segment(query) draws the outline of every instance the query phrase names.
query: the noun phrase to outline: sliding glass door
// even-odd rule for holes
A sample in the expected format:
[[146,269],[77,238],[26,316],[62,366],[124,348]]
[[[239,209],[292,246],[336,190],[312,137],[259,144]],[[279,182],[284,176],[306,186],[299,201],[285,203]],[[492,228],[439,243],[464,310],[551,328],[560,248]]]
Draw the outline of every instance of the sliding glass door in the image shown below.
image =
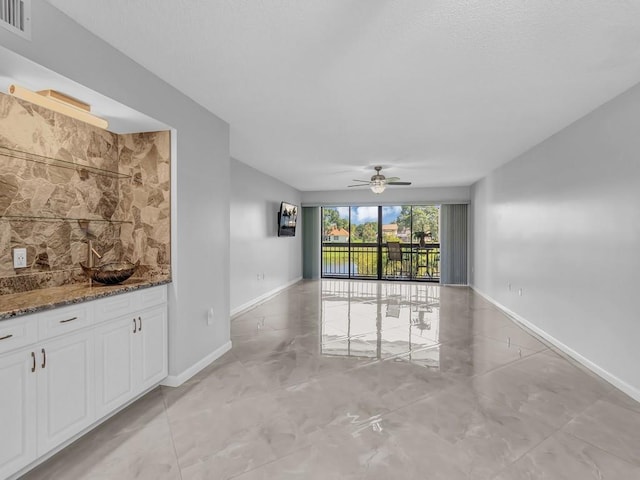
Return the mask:
[[344,207],[324,207],[322,212],[323,226],[322,253],[322,276],[337,277],[378,279],[378,207],[354,206],[346,206]]
[[432,205],[417,206],[402,205],[398,206],[348,206],[326,207],[322,209],[322,277],[373,279],[439,281],[440,263],[440,246],[439,241],[440,219],[440,207]]

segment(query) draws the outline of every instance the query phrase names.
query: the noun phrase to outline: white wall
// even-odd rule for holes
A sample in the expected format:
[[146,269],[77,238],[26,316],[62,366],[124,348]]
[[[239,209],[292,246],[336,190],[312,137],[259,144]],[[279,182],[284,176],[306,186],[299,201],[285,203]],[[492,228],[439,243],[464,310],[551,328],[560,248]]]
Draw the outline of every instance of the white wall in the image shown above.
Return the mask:
[[[640,315],[638,307],[640,260],[640,136],[637,131],[640,114],[640,86],[636,86],[501,168],[473,186],[474,253],[472,283],[479,290],[514,312],[540,333],[565,346],[566,350],[636,398],[640,400]],[[509,281],[513,285],[511,293],[507,288]],[[521,287],[524,295],[517,295]]]
[[462,203],[468,203],[471,197],[470,187],[466,186],[456,187],[420,188],[402,187],[390,187],[381,194],[373,194],[369,188],[356,188],[348,190],[322,191],[310,191],[302,192],[302,204],[306,206],[364,205],[388,205],[421,204]]
[[[175,189],[172,215],[176,216],[172,234],[173,282],[170,288],[170,375],[178,377],[229,342],[229,183],[230,176],[229,153],[229,128],[227,124],[68,18],[43,0],[34,0],[32,7],[32,40],[28,41],[0,28],[0,45],[121,103],[174,127],[177,131],[177,159],[173,182]],[[215,310],[215,321],[211,327],[206,324],[206,312],[211,305]]]
[[[282,200],[300,206],[301,202],[300,192],[284,183],[232,158],[231,163],[231,205],[230,212],[231,224],[230,228],[231,242],[231,309],[233,313],[239,311],[260,299],[302,278],[302,213],[300,209],[295,237],[277,237],[277,216]],[[264,274],[264,279],[257,277]]]

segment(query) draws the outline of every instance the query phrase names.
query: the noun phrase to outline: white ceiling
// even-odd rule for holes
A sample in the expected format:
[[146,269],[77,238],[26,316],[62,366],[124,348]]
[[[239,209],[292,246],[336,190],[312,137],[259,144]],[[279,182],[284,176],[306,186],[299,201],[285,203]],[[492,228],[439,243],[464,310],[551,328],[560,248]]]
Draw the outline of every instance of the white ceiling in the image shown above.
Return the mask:
[[302,190],[343,189],[354,178],[368,178],[375,163],[389,166],[383,173],[412,181],[415,187],[468,185],[640,81],[640,1],[600,0],[225,0],[48,0],[57,8],[231,124],[231,156]]

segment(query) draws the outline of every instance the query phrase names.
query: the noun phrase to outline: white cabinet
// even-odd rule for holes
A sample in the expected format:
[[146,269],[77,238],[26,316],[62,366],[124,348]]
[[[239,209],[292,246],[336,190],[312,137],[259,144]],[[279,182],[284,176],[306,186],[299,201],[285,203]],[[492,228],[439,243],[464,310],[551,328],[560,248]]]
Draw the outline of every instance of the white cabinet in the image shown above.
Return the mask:
[[107,322],[97,327],[96,332],[96,410],[98,416],[103,416],[123,404],[135,395],[134,369],[134,331],[137,327],[133,317],[126,317],[112,322]]
[[5,478],[27,465],[36,459],[36,378],[35,367],[36,357],[33,351],[22,350],[18,352],[0,357],[0,478]]
[[124,316],[133,315],[139,308],[140,292],[133,292],[97,300],[95,301],[93,306],[95,321],[97,323],[108,321]]
[[39,362],[37,375],[38,409],[38,455],[43,454],[85,429],[95,421],[94,408],[94,362],[93,331],[88,331],[69,335],[43,344],[36,352]]
[[160,306],[136,312],[132,315],[99,325],[96,330],[96,395],[98,416],[105,414],[156,384],[167,376],[167,324],[166,307]]
[[161,304],[166,306],[167,300],[167,288],[151,288],[149,289],[141,290],[139,295],[140,300],[139,305],[141,309],[144,309]]
[[2,425],[0,439],[0,479],[18,470],[83,430],[95,421],[93,332],[90,330],[39,343],[0,358],[0,425]]
[[8,320],[0,321],[0,355],[6,352],[15,351],[20,348],[32,344],[38,340],[38,314],[33,315],[29,315]]
[[166,308],[161,307],[157,307],[142,312],[138,317],[139,324],[138,339],[139,356],[135,364],[140,370],[137,376],[140,382],[139,390],[143,391],[159,382],[167,376],[167,317]]
[[137,396],[160,382],[167,374],[167,330],[166,287],[160,286],[7,320],[0,320],[0,479],[11,476],[113,412]]
[[59,308],[40,314],[38,324],[38,336],[40,340],[48,339],[76,331],[92,325],[93,321],[90,311],[90,302],[82,304]]

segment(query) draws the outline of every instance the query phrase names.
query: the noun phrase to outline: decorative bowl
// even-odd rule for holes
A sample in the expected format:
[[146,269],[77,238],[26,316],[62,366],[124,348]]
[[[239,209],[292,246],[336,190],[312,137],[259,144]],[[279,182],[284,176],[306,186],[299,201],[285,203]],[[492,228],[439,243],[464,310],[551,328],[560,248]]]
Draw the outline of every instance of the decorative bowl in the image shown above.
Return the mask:
[[127,262],[123,262],[109,263],[93,267],[88,267],[81,262],[80,265],[86,275],[91,279],[97,282],[108,285],[112,285],[120,283],[126,280],[132,276],[140,264],[140,260],[134,264]]

